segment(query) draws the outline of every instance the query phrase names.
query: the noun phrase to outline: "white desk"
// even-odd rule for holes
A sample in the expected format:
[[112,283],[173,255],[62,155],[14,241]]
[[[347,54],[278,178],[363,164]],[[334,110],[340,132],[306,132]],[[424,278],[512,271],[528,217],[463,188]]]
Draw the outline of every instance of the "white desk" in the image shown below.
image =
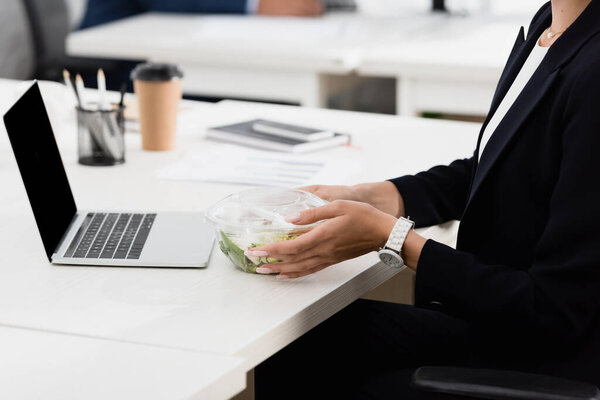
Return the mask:
[[297,103],[310,106],[319,106],[322,102],[322,74],[327,73],[347,74],[354,68],[356,61],[353,49],[345,48],[336,37],[343,28],[343,23],[330,24],[320,19],[279,18],[235,16],[211,16],[156,14],[151,13],[70,34],[67,41],[67,52],[73,56],[100,57],[177,63],[185,72],[184,93],[226,97],[274,100]]
[[0,334],[0,399],[37,400],[41,399],[54,400],[118,400],[135,399],[154,400],[171,399],[175,400],[194,399],[228,399],[245,388],[245,371],[239,358],[214,354],[180,350],[38,331],[1,326]]
[[[270,276],[251,275],[237,270],[216,248],[208,269],[201,270],[102,268],[51,266],[47,261],[14,159],[6,143],[4,133],[0,131],[0,179],[4,189],[0,195],[0,218],[3,227],[0,231],[0,304],[11,306],[0,308],[0,323],[181,349],[202,350],[243,357],[248,370],[359,297],[393,276],[397,272],[378,263],[374,253],[342,263],[301,279],[281,282]],[[350,158],[361,166],[360,172],[348,179],[346,183],[383,179],[407,173],[413,173],[438,163],[446,163],[458,157],[469,156],[475,144],[478,128],[476,124],[449,122],[251,103],[224,102],[216,105],[196,103],[194,111],[181,115],[177,151],[161,153],[142,152],[138,134],[127,134],[127,162],[121,166],[105,168],[84,167],[76,163],[74,125],[65,123],[57,136],[76,200],[80,208],[164,210],[202,210],[222,197],[241,188],[237,186],[156,179],[155,169],[195,148],[220,145],[203,139],[205,126],[259,116],[353,133],[355,148],[342,147],[320,153],[325,157]],[[10,92],[0,84],[1,93]]]
[[528,26],[530,16],[516,16],[494,17],[486,14],[467,18],[450,18],[431,32],[429,36],[394,44],[386,44],[373,46],[364,53],[357,73],[363,76],[391,77],[397,79],[397,115],[415,115],[421,111],[443,112],[456,114],[487,115],[494,91],[518,32],[521,25]]
[[444,22],[445,17],[436,15],[408,15],[401,17],[372,17],[351,13],[335,13],[312,19],[306,18],[180,15],[149,13],[70,34],[66,42],[69,55],[178,63],[185,72],[184,89],[186,93],[226,97],[284,101],[315,107],[324,106],[329,93],[345,85],[338,79],[330,79],[330,75],[349,76],[360,66],[362,55],[370,46],[404,41],[427,34],[430,28]]
[[161,14],[142,15],[70,34],[67,41],[67,51],[74,56],[101,57],[178,63],[185,71],[184,90],[189,94],[291,102],[313,107],[324,107],[329,95],[353,84],[356,74],[367,77],[389,77],[397,79],[397,102],[399,115],[413,115],[422,110],[466,114],[486,114],[495,86],[519,27],[528,23],[531,16],[510,16],[498,17],[479,15],[466,18],[427,14],[406,15],[402,17],[370,17],[358,14],[332,14],[316,19],[254,17],[238,16],[204,16]]

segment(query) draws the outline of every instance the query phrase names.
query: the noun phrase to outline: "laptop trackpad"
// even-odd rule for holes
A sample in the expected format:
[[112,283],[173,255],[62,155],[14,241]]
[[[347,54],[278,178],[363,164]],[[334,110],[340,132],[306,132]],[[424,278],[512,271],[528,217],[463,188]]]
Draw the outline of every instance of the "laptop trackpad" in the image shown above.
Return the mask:
[[214,231],[212,227],[204,222],[204,216],[199,213],[174,213],[164,212],[157,215],[141,255],[140,262],[150,265],[163,266],[188,266],[203,267],[207,266],[214,243]]

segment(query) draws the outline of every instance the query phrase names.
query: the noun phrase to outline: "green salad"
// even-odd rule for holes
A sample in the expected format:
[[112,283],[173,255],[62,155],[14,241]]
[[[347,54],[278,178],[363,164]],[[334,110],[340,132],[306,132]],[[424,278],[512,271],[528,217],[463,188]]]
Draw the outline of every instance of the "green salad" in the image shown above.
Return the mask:
[[245,252],[252,249],[279,242],[293,240],[314,228],[319,222],[302,226],[293,224],[287,221],[286,217],[306,210],[322,206],[328,203],[311,193],[297,189],[281,188],[254,188],[231,194],[210,207],[205,213],[207,220],[213,224],[220,249],[234,264],[245,272],[256,273],[256,269],[266,264],[270,264],[283,261],[274,258],[246,256]]
[[246,272],[255,273],[257,268],[270,263],[279,262],[281,261],[274,258],[264,257],[250,257],[245,255],[244,252],[253,248],[260,247],[272,243],[292,240],[300,236],[303,232],[296,231],[287,233],[275,232],[277,233],[263,233],[258,236],[253,234],[251,239],[238,234],[229,234],[219,231],[219,246],[222,252],[237,266]]

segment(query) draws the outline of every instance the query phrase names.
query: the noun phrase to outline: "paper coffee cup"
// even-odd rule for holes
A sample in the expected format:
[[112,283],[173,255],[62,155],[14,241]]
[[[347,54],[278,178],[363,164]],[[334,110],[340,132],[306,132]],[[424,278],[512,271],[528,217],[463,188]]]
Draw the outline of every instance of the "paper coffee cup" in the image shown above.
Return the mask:
[[171,150],[175,147],[176,123],[179,104],[182,97],[181,81],[183,74],[177,66],[169,64],[161,64],[147,63],[138,65],[131,73],[131,77],[134,83],[134,88],[139,104],[139,115],[143,149],[157,151]]

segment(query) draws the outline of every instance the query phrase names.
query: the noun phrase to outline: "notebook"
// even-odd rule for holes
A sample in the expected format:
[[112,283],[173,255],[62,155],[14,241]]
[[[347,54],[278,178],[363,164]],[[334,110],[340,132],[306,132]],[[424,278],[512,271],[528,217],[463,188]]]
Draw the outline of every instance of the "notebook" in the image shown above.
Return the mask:
[[257,119],[238,123],[210,128],[207,133],[207,138],[220,141],[238,144],[251,147],[275,151],[294,153],[304,153],[337,146],[349,144],[351,139],[350,135],[337,133],[330,137],[319,140],[308,141],[279,136],[256,131],[253,127],[257,122],[262,121]]

